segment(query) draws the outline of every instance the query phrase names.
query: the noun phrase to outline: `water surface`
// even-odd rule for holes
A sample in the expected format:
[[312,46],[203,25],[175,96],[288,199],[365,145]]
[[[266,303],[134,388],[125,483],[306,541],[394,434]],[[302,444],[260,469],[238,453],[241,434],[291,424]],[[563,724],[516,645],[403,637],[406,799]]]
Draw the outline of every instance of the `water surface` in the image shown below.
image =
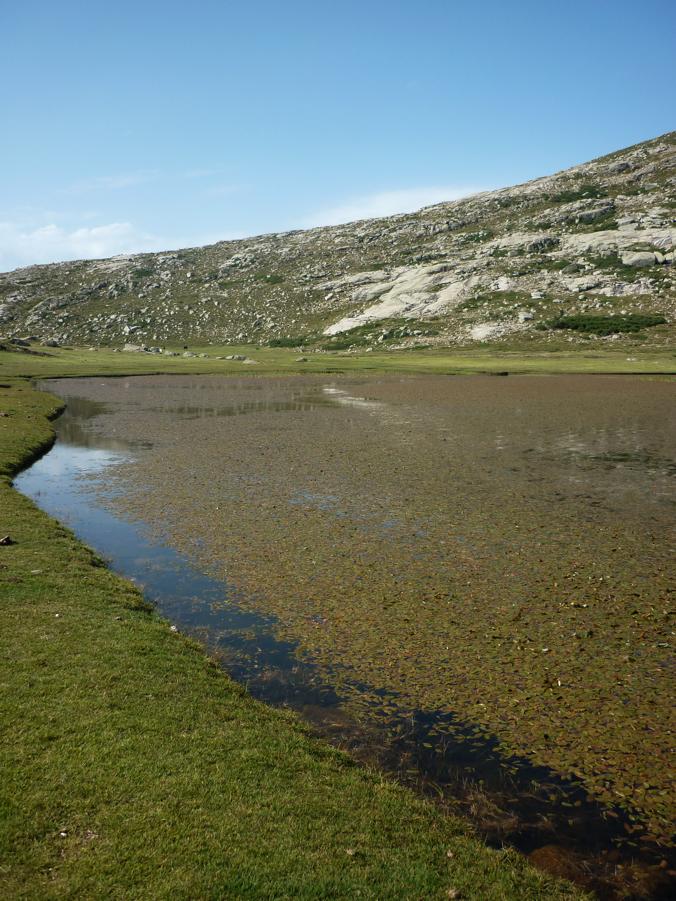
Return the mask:
[[273,702],[291,703],[337,742],[438,794],[456,797],[495,841],[505,836],[527,852],[565,846],[570,874],[593,871],[605,893],[611,892],[617,855],[652,862],[664,855],[672,804],[669,776],[670,670],[669,584],[674,516],[674,385],[668,381],[615,377],[509,377],[227,378],[206,376],[63,380],[49,385],[69,403],[54,450],[18,480],[19,486],[137,581],[173,622],[199,636],[255,694]]

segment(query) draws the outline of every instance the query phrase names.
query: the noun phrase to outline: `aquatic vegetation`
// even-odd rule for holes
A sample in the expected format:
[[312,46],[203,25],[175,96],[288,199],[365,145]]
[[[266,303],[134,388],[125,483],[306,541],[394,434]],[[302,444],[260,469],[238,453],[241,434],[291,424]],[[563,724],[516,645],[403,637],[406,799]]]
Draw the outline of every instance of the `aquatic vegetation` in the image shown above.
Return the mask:
[[[663,838],[673,808],[667,776],[668,730],[655,719],[669,716],[669,531],[672,526],[670,450],[675,435],[666,410],[673,397],[672,383],[601,377],[519,378],[313,377],[279,379],[145,378],[135,381],[132,406],[118,380],[67,383],[63,389],[110,405],[96,427],[133,441],[152,433],[154,446],[114,471],[125,492],[113,502],[209,569],[237,585],[247,605],[276,615],[281,633],[348,698],[353,715],[389,721],[402,709],[445,710],[497,736],[504,750],[579,778],[596,799],[619,804]],[[171,413],[198,398],[202,418],[186,420]],[[225,403],[241,407],[244,416],[219,417],[216,410]],[[643,454],[656,461],[649,471],[634,464]]]

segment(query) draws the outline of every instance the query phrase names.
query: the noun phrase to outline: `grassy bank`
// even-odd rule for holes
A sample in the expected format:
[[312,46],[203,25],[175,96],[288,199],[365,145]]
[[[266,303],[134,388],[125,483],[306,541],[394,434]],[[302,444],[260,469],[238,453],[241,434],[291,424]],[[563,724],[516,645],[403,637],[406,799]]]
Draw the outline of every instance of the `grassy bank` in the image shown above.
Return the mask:
[[[10,534],[14,544],[0,547],[1,724],[0,765],[0,893],[7,898],[335,898],[340,897],[521,899],[574,897],[576,891],[537,872],[515,853],[489,851],[454,820],[395,785],[352,764],[348,758],[311,737],[294,717],[255,702],[206,658],[199,647],[171,631],[168,624],[148,611],[134,586],[112,574],[70,534],[11,488],[10,477],[53,439],[48,417],[58,410],[58,401],[20,382],[0,389],[0,538]],[[67,373],[65,350],[49,363]],[[122,370],[131,357],[109,354]],[[83,354],[72,365],[92,366]]]
[[[601,350],[571,350],[563,348],[555,351],[537,352],[526,349],[473,349],[465,350],[431,349],[416,351],[345,353],[322,353],[299,355],[298,351],[280,348],[234,347],[190,347],[191,352],[209,356],[188,358],[114,351],[108,348],[93,350],[81,348],[35,348],[40,354],[0,351],[0,378],[167,373],[228,373],[253,374],[273,372],[351,372],[466,373],[488,372],[533,373],[676,373],[676,354],[663,349]],[[234,354],[246,355],[256,360],[256,365],[216,358]]]

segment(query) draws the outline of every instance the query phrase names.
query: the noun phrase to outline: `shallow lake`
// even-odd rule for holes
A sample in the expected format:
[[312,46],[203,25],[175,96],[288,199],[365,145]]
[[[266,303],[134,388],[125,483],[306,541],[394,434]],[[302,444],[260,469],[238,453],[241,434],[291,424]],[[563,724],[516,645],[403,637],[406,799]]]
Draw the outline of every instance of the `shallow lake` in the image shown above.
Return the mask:
[[674,809],[669,767],[673,653],[669,602],[673,579],[676,425],[673,382],[667,379],[593,376],[521,377],[293,376],[276,378],[203,376],[67,379],[44,386],[67,401],[54,449],[17,480],[18,486],[136,581],[179,628],[198,635],[231,673],[267,701],[291,704],[333,740],[426,789],[455,799],[491,838],[506,837],[528,852],[556,842],[576,856],[596,854],[598,872],[618,855],[656,860],[664,853]]

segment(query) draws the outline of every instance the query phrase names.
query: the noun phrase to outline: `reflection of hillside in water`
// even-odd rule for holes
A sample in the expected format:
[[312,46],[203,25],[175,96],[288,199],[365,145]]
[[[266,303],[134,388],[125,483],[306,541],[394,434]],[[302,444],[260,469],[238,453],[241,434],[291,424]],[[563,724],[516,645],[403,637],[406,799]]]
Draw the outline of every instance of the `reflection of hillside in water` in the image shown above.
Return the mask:
[[[109,412],[111,405],[72,394],[60,393],[67,407],[54,426],[60,443],[75,448],[88,448],[123,453],[134,447],[151,447],[151,441],[132,441],[127,438],[119,437],[103,426],[101,419]],[[103,454],[101,460],[111,462],[114,457]],[[49,385],[42,385],[48,389]]]

